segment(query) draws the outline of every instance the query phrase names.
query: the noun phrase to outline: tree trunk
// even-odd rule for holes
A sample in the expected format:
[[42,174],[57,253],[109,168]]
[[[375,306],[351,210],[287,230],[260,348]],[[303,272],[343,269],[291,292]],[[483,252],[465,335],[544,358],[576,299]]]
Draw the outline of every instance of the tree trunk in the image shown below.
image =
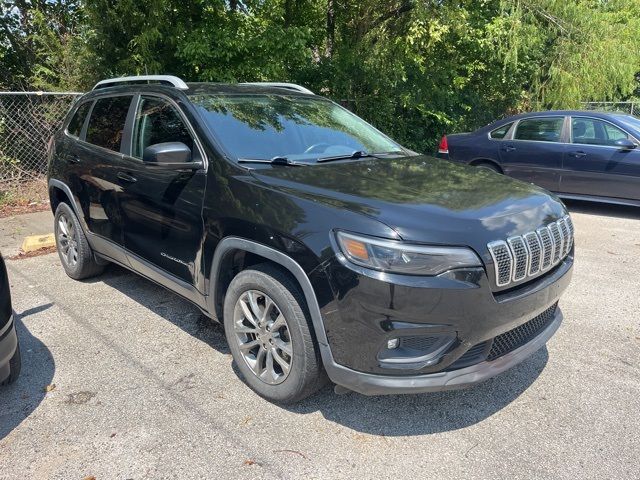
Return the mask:
[[327,50],[326,52],[328,57],[331,58],[333,54],[334,49],[335,37],[335,4],[334,0],[327,0],[327,22],[326,26],[327,34]]

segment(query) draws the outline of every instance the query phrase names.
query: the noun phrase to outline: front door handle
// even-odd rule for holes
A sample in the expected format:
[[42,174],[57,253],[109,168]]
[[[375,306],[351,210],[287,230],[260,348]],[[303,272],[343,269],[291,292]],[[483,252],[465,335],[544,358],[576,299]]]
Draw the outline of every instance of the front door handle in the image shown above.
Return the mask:
[[516,150],[516,147],[515,147],[511,145],[506,145],[502,147],[502,150],[506,152],[510,152]]
[[79,156],[75,155],[68,155],[66,158],[68,162],[73,163],[80,163],[81,160],[80,160]]
[[587,153],[583,151],[575,151],[577,152],[572,152],[568,154],[576,158],[581,158],[587,155]]
[[121,180],[131,183],[135,183],[137,180],[136,178],[126,173],[122,172],[118,172],[117,175],[117,177]]

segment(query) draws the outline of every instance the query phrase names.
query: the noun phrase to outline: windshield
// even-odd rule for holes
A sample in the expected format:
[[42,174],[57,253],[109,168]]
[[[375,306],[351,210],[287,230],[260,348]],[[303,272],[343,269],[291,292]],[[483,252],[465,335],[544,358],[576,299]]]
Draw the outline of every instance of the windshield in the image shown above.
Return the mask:
[[630,115],[622,115],[618,116],[618,118],[621,122],[637,131],[640,131],[640,119]]
[[239,159],[255,159],[268,160],[282,156],[289,160],[314,162],[321,158],[347,156],[359,151],[367,154],[396,152],[403,153],[401,147],[360,118],[327,99],[280,95],[192,95],[190,99],[228,152]]

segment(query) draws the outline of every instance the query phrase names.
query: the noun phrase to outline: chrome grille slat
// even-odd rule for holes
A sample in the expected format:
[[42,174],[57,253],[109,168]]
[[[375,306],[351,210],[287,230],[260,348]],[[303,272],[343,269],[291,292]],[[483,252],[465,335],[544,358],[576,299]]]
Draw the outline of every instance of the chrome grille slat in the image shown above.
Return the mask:
[[548,227],[541,227],[536,232],[540,239],[542,243],[542,257],[541,270],[544,271],[551,268],[554,251],[554,245],[551,234]]
[[574,228],[570,216],[566,216],[534,231],[528,232],[521,236],[515,236],[508,238],[506,242],[502,240],[491,242],[487,245],[494,263],[495,281],[497,286],[502,287],[525,280],[547,270],[561,262],[568,254],[573,246],[574,238]]
[[567,216],[561,220],[563,227],[563,232],[565,239],[565,244],[564,255],[568,254],[572,247],[573,241],[573,236],[567,220]]
[[513,262],[513,255],[506,242],[502,241],[497,241],[488,244],[488,248],[492,257],[495,266],[496,278],[496,285],[501,286],[507,285],[511,282]]
[[563,241],[561,233],[557,222],[553,222],[548,227],[551,233],[554,243],[555,247],[552,264],[554,265],[558,263],[562,255],[563,251]]
[[525,243],[522,237],[518,236],[506,239],[512,251],[514,262],[512,279],[514,282],[521,280],[527,276],[529,263],[529,254]]
[[541,267],[542,250],[541,241],[536,232],[529,232],[523,236],[525,242],[529,251],[530,259],[528,274],[529,276],[534,275],[540,271]]

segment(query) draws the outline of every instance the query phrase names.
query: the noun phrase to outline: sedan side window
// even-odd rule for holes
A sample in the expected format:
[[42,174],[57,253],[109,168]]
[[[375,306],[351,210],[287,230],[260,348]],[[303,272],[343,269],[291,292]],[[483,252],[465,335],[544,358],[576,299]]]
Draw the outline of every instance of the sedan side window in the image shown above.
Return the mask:
[[520,140],[540,141],[551,142],[560,142],[561,138],[564,121],[564,117],[551,117],[547,118],[533,118],[521,120],[518,125],[513,139]]
[[628,138],[627,134],[616,126],[600,120],[589,118],[574,117],[572,120],[572,143],[577,144],[612,146],[617,139]]
[[159,98],[142,96],[140,102],[136,116],[136,120],[133,135],[132,157],[142,158],[145,147],[159,143],[170,142],[181,142],[185,144],[194,152],[194,141],[182,118],[171,104]]
[[509,123],[507,124],[499,127],[490,132],[490,138],[495,139],[503,139],[513,124],[514,123]]
[[90,143],[116,152],[120,151],[122,137],[125,127],[125,123],[132,97],[133,96],[119,96],[113,97],[101,98],[97,100],[92,111],[87,128],[86,141]]

